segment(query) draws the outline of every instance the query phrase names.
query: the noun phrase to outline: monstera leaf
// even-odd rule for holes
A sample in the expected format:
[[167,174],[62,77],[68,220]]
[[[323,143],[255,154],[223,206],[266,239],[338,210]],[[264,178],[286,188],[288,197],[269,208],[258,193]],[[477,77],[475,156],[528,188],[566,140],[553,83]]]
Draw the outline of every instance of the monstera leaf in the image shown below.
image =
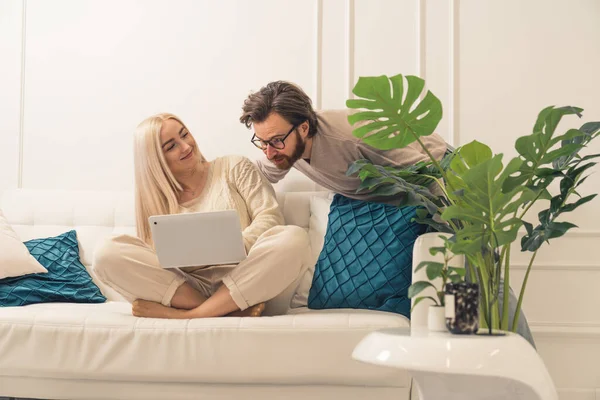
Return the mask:
[[[384,181],[388,177],[394,176],[402,179],[411,184],[421,186],[429,186],[433,184],[435,179],[442,179],[442,172],[430,161],[420,161],[415,164],[401,167],[375,165],[369,159],[359,159],[350,165],[345,175],[352,176],[357,174],[362,181],[371,178]],[[452,152],[448,152],[442,159],[439,164],[444,171],[447,170],[456,153]]]
[[359,162],[352,164],[350,168],[347,172],[347,175],[354,175],[358,169],[361,182],[357,191],[359,193],[368,190],[371,194],[381,196],[395,196],[395,205],[400,207],[411,206],[421,206],[426,208],[430,214],[436,214],[439,210],[441,203],[438,197],[429,190],[428,187],[409,182],[411,179],[418,182],[424,179],[418,175],[410,174],[406,175],[402,170],[397,171],[392,168],[388,168],[372,164],[366,160],[359,160]]
[[503,192],[502,188],[507,178],[521,167],[522,161],[517,158],[511,160],[504,169],[501,154],[493,156],[489,147],[475,141],[462,147],[461,151],[451,164],[451,170],[447,177],[465,187],[454,193],[458,201],[443,212],[442,216],[444,220],[458,219],[468,223],[456,232],[456,241],[451,250],[458,254],[475,253],[484,248],[496,248],[512,242],[516,239],[518,230],[521,225],[521,220],[513,216],[518,207],[534,198],[534,192],[524,186],[520,186],[507,193]]
[[376,148],[385,150],[405,147],[420,137],[432,134],[442,118],[442,106],[440,100],[428,90],[421,102],[417,101],[424,88],[424,80],[414,76],[405,76],[407,84],[405,91],[403,75],[397,75],[389,78],[385,76],[371,77],[360,77],[352,92],[360,99],[353,99],[347,100],[347,107],[354,109],[365,109],[370,111],[361,111],[347,117],[351,125],[362,122],[352,133],[357,137],[362,138],[364,142]]
[[[515,147],[524,162],[515,175],[508,178],[505,182],[503,190],[509,192],[520,185],[527,184],[533,188],[544,190],[553,179],[561,175],[558,167],[563,166],[580,151],[585,144],[585,132],[577,129],[572,129],[560,136],[554,137],[555,130],[563,116],[575,114],[580,116],[582,109],[570,106],[555,108],[551,106],[546,108],[540,112],[531,135],[521,137],[515,142]],[[553,164],[554,168],[542,168],[547,164]],[[559,143],[563,144],[558,148],[553,150],[554,146]]]

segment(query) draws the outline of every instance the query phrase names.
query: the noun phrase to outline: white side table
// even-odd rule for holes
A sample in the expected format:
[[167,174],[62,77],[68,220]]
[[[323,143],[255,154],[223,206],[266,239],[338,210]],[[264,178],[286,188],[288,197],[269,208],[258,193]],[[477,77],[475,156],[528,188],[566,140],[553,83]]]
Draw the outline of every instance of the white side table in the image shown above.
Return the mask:
[[353,353],[354,359],[368,363],[405,369],[414,378],[418,391],[420,400],[544,400],[558,400],[557,392],[544,364],[535,350],[525,339],[513,333],[502,336],[454,335],[448,333],[438,333],[406,328],[379,330],[369,334],[358,344]]

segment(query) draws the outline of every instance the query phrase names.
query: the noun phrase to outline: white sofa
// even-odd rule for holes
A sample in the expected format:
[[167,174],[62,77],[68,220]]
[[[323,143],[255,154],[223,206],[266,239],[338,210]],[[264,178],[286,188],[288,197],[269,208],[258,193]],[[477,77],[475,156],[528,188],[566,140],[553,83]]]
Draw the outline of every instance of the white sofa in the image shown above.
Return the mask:
[[[408,399],[410,379],[404,371],[369,365],[352,360],[351,355],[356,344],[370,331],[390,327],[409,327],[409,320],[397,314],[360,310],[340,310],[314,311],[305,307],[290,309],[286,315],[251,318],[227,318],[184,320],[145,319],[131,316],[131,307],[117,294],[94,278],[109,301],[103,304],[78,304],[52,303],[0,309],[0,396],[48,399],[293,399]],[[112,233],[134,233],[133,199],[129,192],[44,191],[15,189],[4,191],[0,204],[9,222],[23,241],[57,235],[72,229],[77,230],[81,260],[89,271],[94,249],[98,242]],[[287,222],[308,229],[315,261],[322,246],[327,210],[319,199],[329,195],[323,192],[277,193]],[[296,303],[304,297],[313,272],[308,271],[295,298]],[[422,312],[412,317],[421,324],[427,319],[424,306]]]

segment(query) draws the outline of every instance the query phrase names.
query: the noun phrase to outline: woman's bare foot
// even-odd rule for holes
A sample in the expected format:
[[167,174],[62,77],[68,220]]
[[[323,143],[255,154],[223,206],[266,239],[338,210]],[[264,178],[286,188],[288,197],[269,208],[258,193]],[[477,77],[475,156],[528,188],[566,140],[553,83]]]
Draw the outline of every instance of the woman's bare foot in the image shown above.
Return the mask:
[[242,311],[240,310],[231,313],[226,316],[237,317],[260,317],[262,314],[265,308],[265,303],[263,302],[250,307]]
[[[183,310],[165,306],[159,303],[140,299],[136,299],[132,304],[132,315],[139,317],[152,318],[183,319],[196,318],[201,316],[193,316],[191,310]],[[265,308],[265,303],[261,303],[250,307],[242,311],[234,311],[226,316],[245,317],[260,317]]]
[[178,318],[178,313],[181,313],[181,310],[176,309],[162,305],[162,304],[150,301],[140,299],[136,299],[132,304],[132,314],[137,317],[156,318]]

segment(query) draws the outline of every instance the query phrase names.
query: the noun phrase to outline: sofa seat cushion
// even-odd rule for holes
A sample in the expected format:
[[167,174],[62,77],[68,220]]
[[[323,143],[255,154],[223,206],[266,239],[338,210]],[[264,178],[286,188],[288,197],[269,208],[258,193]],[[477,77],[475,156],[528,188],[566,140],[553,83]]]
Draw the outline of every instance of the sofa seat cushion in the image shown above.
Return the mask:
[[404,371],[364,364],[351,359],[351,354],[356,345],[369,331],[390,327],[408,327],[408,319],[391,313],[355,310],[338,310],[326,312],[298,309],[294,315],[254,318],[226,318],[183,320],[172,320],[137,318],[131,316],[131,305],[123,302],[108,302],[103,304],[50,303],[0,309],[0,376],[22,376],[54,378],[156,382],[241,383],[250,384],[328,384],[407,387],[408,378]]

